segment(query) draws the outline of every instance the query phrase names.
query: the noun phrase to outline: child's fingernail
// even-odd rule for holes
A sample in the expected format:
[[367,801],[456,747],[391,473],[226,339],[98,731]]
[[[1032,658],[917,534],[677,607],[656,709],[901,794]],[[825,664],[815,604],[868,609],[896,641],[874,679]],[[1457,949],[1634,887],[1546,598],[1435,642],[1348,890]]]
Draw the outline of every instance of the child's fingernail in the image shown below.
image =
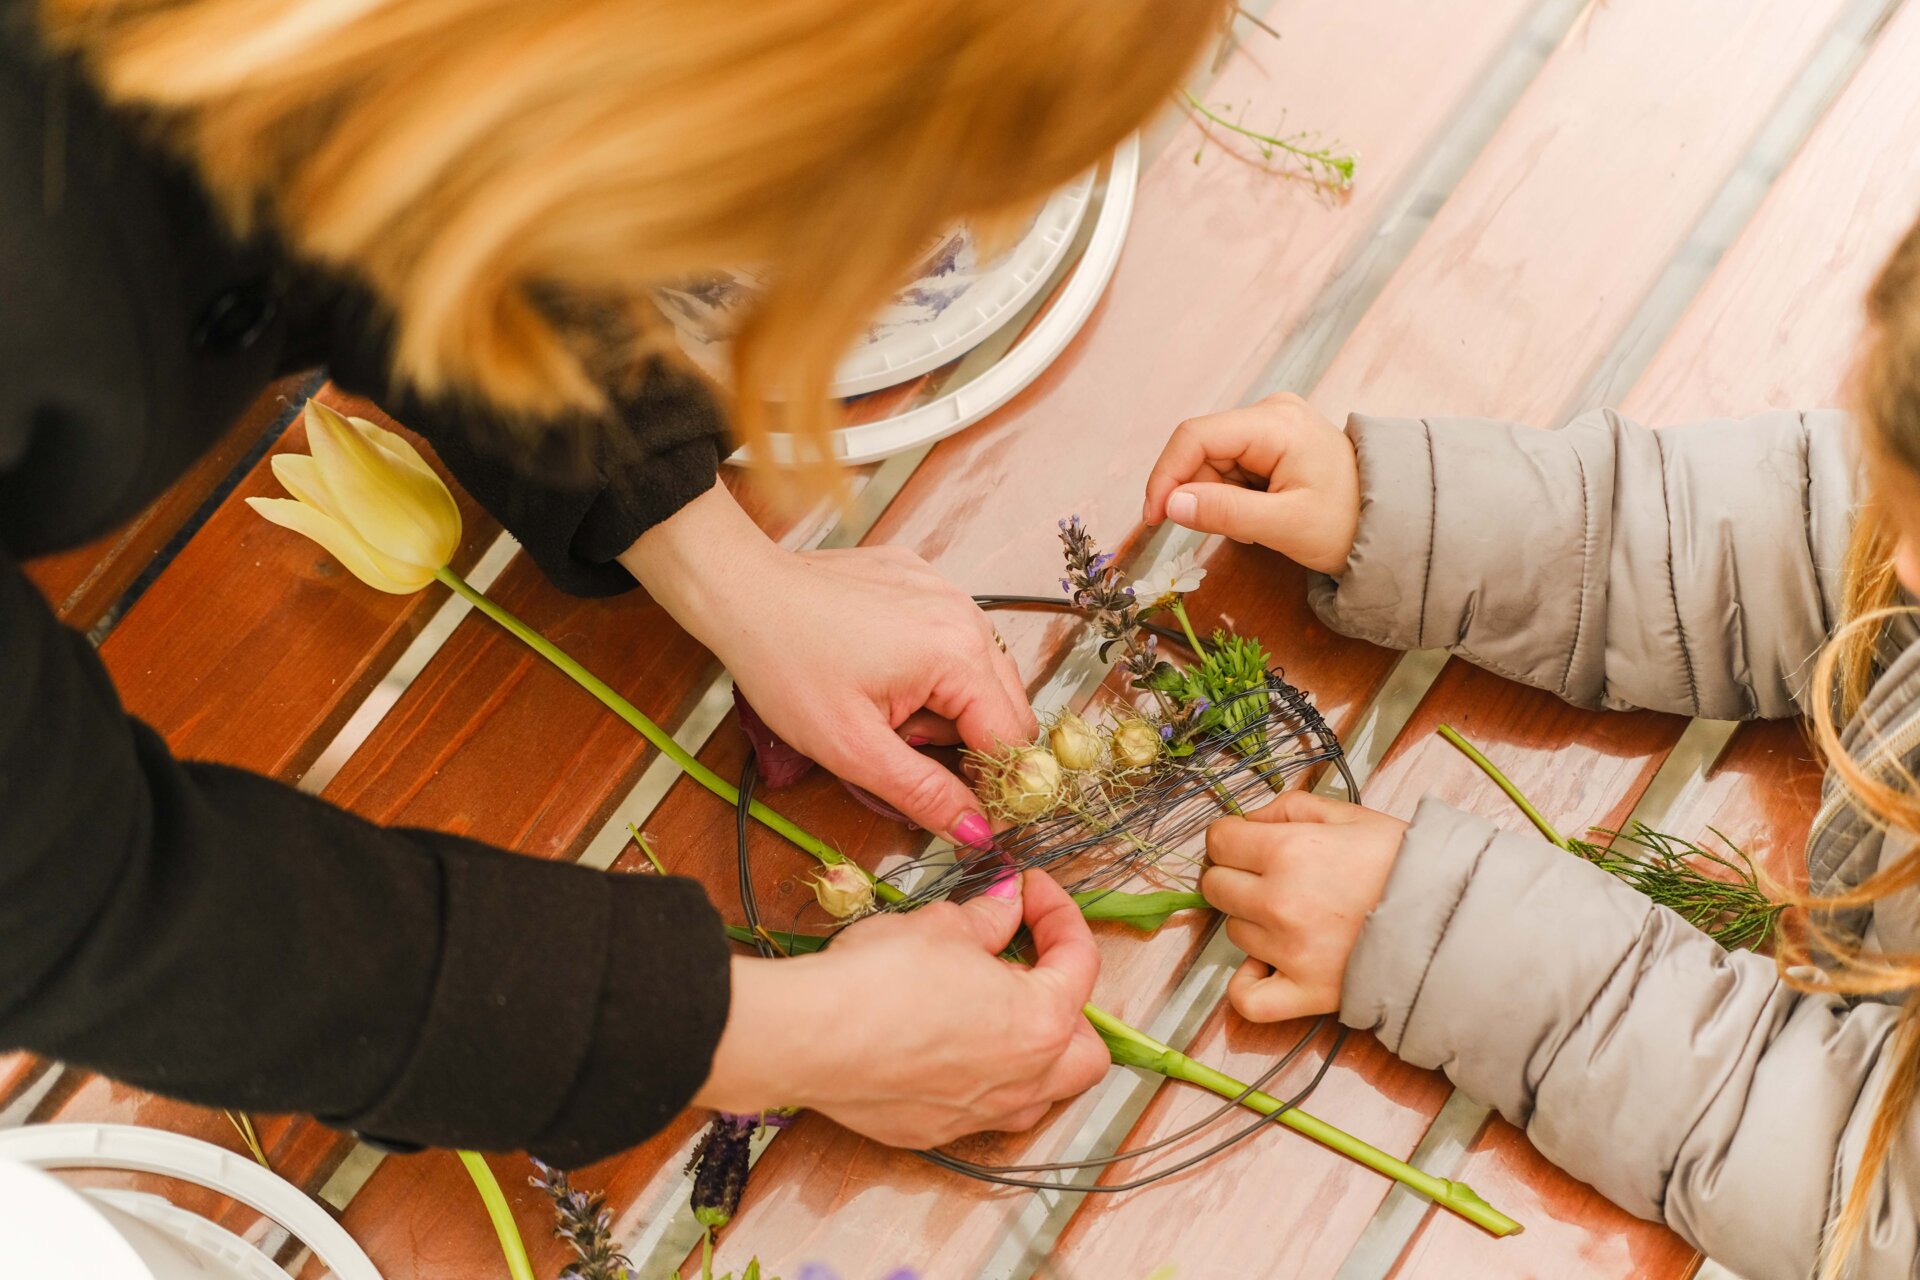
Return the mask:
[[931,740],[929,738],[919,735],[905,735],[904,740],[905,744],[915,748],[928,745]]
[[992,836],[991,826],[984,816],[976,813],[967,815],[956,824],[953,830],[954,837],[958,843],[971,848],[985,848],[991,844]]
[[1174,522],[1184,525],[1190,525],[1197,513],[1197,499],[1192,493],[1176,492],[1167,499],[1167,514]]
[[1017,899],[1021,892],[1021,877],[1014,867],[1006,867],[1001,870],[986,891],[987,896],[1009,901]]

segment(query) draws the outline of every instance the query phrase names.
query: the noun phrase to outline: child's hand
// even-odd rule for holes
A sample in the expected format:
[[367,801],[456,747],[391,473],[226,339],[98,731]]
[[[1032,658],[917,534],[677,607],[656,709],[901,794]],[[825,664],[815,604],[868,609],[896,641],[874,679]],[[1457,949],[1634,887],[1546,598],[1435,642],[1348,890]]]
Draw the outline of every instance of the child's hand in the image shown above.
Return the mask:
[[1225,817],[1212,824],[1206,840],[1212,865],[1201,876],[1200,889],[1209,902],[1229,917],[1225,929],[1230,940],[1249,955],[1229,984],[1228,999],[1248,1020],[1268,1022],[1337,1011],[1347,962],[1364,922],[1386,887],[1407,823],[1363,807],[1294,790],[1244,818]]
[[1250,406],[1183,422],[1172,435],[1148,478],[1143,518],[1151,526],[1167,518],[1184,527],[1266,545],[1309,569],[1336,576],[1344,570],[1354,542],[1359,518],[1359,478],[1353,447],[1344,433],[1298,396],[1283,392]]

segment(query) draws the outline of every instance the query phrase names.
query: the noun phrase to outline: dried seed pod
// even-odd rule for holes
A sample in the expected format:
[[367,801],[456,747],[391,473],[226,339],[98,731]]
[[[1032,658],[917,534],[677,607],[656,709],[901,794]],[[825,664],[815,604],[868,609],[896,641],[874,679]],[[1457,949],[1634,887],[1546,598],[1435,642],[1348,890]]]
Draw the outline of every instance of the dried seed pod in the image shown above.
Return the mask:
[[1049,731],[1048,741],[1054,756],[1060,765],[1069,771],[1082,772],[1098,768],[1104,754],[1104,744],[1093,728],[1077,714],[1070,711],[1062,714]]
[[1126,769],[1148,768],[1160,758],[1163,746],[1159,730],[1146,719],[1133,718],[1124,721],[1113,728],[1109,741],[1109,747],[1115,764]]
[[980,791],[989,811],[996,816],[1018,821],[1032,820],[1050,813],[1059,802],[1063,776],[1060,763],[1045,745],[1036,745],[1016,750],[1006,757],[986,761]]
[[836,918],[845,919],[865,913],[873,907],[875,896],[872,881],[857,867],[848,862],[826,866],[810,883],[821,906]]

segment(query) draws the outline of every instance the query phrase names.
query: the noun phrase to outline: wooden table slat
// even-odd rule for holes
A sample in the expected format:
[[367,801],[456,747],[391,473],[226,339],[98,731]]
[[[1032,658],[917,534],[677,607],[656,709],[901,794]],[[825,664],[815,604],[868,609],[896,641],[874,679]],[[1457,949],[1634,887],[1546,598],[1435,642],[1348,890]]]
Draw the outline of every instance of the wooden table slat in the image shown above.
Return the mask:
[[296,401],[311,375],[296,375],[278,381],[266,390],[191,469],[143,510],[119,528],[77,548],[36,559],[24,567],[65,624],[83,632],[91,629],[223,482],[275,421]]

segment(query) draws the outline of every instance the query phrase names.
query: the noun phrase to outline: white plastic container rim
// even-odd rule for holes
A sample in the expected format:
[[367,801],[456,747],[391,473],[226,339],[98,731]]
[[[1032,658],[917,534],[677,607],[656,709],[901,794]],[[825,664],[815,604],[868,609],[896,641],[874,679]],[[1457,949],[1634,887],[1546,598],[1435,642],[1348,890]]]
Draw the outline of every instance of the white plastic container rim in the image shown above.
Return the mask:
[[[40,1169],[89,1168],[140,1172],[176,1178],[222,1193],[273,1219],[304,1243],[338,1280],[382,1280],[368,1255],[326,1211],[291,1184],[244,1156],[184,1135],[127,1125],[50,1123],[0,1131],[0,1158]],[[264,1256],[220,1227],[155,1197],[134,1193],[86,1191],[88,1198],[99,1196],[104,1204],[165,1228],[178,1237],[191,1228],[205,1243],[224,1249],[228,1241],[256,1257]],[[243,1266],[244,1254],[234,1253],[231,1260]]]
[[[892,387],[964,356],[996,331],[1052,278],[1083,221],[1097,177],[1091,170],[1049,197],[1022,240],[1004,259],[987,269],[949,308],[932,321],[906,325],[853,349],[836,369],[829,394],[838,399]],[[710,376],[725,385],[731,378],[731,342],[703,340],[683,326],[674,312],[668,310],[682,350]]]
[[[1114,153],[1105,199],[1084,253],[1051,307],[992,368],[981,376],[928,403],[886,419],[844,428],[834,433],[835,456],[845,464],[856,465],[883,459],[939,440],[971,425],[1008,402],[1043,372],[1080,331],[1113,276],[1133,213],[1141,147],[1137,135],[1128,137]],[[790,466],[794,457],[790,435],[776,434],[770,437],[772,463]],[[743,449],[727,459],[737,466],[748,462]]]

